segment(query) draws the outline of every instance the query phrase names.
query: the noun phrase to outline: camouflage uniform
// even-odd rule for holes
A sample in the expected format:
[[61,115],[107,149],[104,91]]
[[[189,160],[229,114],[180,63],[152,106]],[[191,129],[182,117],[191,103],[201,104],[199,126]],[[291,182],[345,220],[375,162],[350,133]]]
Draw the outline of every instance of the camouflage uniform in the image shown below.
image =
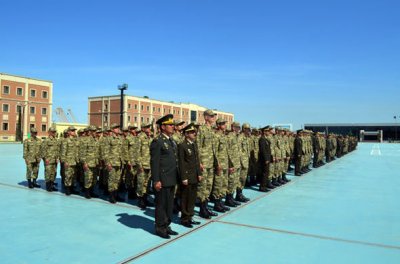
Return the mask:
[[60,156],[65,168],[65,186],[66,186],[68,190],[74,184],[76,175],[76,166],[79,162],[78,143],[75,137],[69,136],[62,143]]
[[233,172],[229,174],[228,181],[228,185],[227,194],[229,194],[230,195],[234,193],[239,184],[239,179],[241,172],[241,146],[239,140],[239,136],[236,132],[232,132],[227,135],[228,143],[229,164],[229,168],[233,168],[234,170]]
[[55,138],[56,137],[50,136],[42,142],[41,149],[41,155],[44,161],[45,169],[45,175],[46,187],[48,187],[49,183],[53,184],[55,180],[56,176],[57,168],[57,164],[60,157],[60,141]]
[[132,197],[134,196],[133,192],[137,192],[134,189],[136,179],[137,175],[137,166],[139,157],[140,143],[139,138],[135,136],[131,135],[127,135],[129,136],[126,138],[128,149],[127,153],[127,157],[125,157],[125,160],[127,160],[128,168],[128,173],[126,179],[126,185],[131,196]]
[[100,156],[100,148],[99,143],[94,137],[90,136],[85,139],[86,140],[81,141],[80,154],[80,161],[83,166],[84,170],[84,189],[88,190],[92,189],[96,185],[98,173],[98,168]]
[[139,149],[138,156],[137,165],[139,172],[137,176],[137,196],[139,197],[143,197],[147,192],[147,188],[151,177],[150,166],[150,146],[152,139],[152,138],[146,135],[147,134],[143,132],[138,135],[139,141]]
[[213,188],[212,194],[215,199],[220,199],[226,196],[228,185],[228,176],[229,162],[228,143],[228,139],[226,135],[221,131],[217,131],[215,134],[215,151],[216,163],[220,170],[219,176],[216,172]]
[[26,174],[26,178],[30,184],[29,187],[31,188],[31,183],[32,179],[36,185],[36,179],[38,178],[39,168],[41,157],[41,146],[42,140],[39,138],[35,136],[31,136],[31,138],[25,139],[23,145],[23,158],[25,161],[27,169]]
[[243,134],[240,134],[238,139],[240,147],[240,161],[241,165],[240,176],[237,187],[241,190],[243,190],[245,186],[247,177],[248,175],[249,169],[250,149],[251,149],[250,142],[250,137],[247,136]]
[[108,190],[111,194],[111,192],[116,192],[118,189],[121,177],[122,153],[122,139],[117,135],[112,135],[109,139],[105,148],[105,158],[104,156],[105,164],[109,167],[108,186]]

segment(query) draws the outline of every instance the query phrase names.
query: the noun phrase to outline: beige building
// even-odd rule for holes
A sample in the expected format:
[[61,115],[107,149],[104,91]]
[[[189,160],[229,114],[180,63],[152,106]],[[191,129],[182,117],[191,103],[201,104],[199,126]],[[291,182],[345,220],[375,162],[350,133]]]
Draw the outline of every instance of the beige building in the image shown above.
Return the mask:
[[[173,114],[175,120],[182,120],[187,123],[192,122],[204,123],[203,113],[207,108],[191,103],[178,103],[162,101],[143,97],[124,95],[123,122],[125,126],[135,123],[139,125],[145,122],[152,122],[167,114]],[[113,123],[120,123],[120,95],[116,95],[112,96],[88,97],[88,120],[90,125],[95,125],[102,128],[108,126]],[[220,117],[226,120],[229,126],[234,120],[234,115],[231,113],[214,110],[218,115]]]
[[38,131],[38,136],[43,137],[47,135],[47,131],[51,124],[52,120],[52,110],[53,82],[14,75],[0,73],[0,86],[1,90],[0,97],[0,120],[1,124],[0,131],[0,141],[12,141],[21,140],[21,135],[23,139],[27,138],[30,133],[30,128],[35,127]]

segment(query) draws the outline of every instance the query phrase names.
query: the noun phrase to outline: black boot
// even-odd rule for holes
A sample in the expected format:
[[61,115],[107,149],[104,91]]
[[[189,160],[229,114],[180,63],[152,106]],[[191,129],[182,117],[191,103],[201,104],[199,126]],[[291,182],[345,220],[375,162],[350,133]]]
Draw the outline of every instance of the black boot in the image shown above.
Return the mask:
[[282,176],[279,176],[277,180],[279,184],[280,183],[282,185],[286,184],[286,180],[285,182],[282,178]]
[[276,178],[273,178],[272,183],[272,185],[276,186],[274,187],[279,187],[281,184],[278,183]]
[[58,191],[58,190],[55,186],[55,182],[54,181],[50,181],[50,185],[51,191]]
[[215,199],[214,204],[214,209],[212,210],[223,213],[226,211],[223,206],[222,207],[221,200],[219,199]]
[[230,207],[224,205],[224,202],[223,204],[222,199],[220,199],[220,204],[223,208],[225,211],[230,211]]
[[37,185],[36,179],[33,179],[33,184],[32,182],[33,186],[33,187],[38,188],[42,187],[38,184]]
[[225,205],[231,207],[236,207],[238,206],[234,203],[233,199],[232,194],[227,194],[225,197]]
[[274,189],[275,187],[272,183],[270,179],[267,179],[267,181],[266,188],[270,189]]
[[285,173],[282,175],[282,179],[286,182],[289,182],[292,181],[286,178],[286,174]]
[[115,191],[111,191],[113,192],[108,192],[110,193],[109,196],[109,202],[115,204],[117,201],[115,195]]
[[118,190],[114,191],[114,193],[115,197],[118,202],[125,202],[125,198],[124,197],[119,195]]
[[143,196],[142,197],[138,197],[138,207],[142,209],[143,210],[145,210],[147,206]]
[[155,206],[154,203],[150,202],[149,198],[147,197],[149,197],[147,193],[144,195],[144,200],[145,202],[147,207],[154,207]]
[[243,195],[243,193],[241,189],[239,188],[237,188],[237,191],[235,200],[241,202],[245,203],[249,201],[251,199],[249,199]]
[[91,199],[90,189],[89,188],[85,188],[85,195],[84,195],[86,199]]
[[232,202],[236,204],[236,206],[240,206],[241,204],[239,201],[235,200],[233,194],[231,194],[231,198],[230,196]]
[[199,216],[206,219],[210,219],[211,217],[206,207],[207,206],[205,202],[201,202],[200,205],[200,209]]
[[31,179],[28,179],[28,187],[32,189],[33,188],[34,188],[33,184]]
[[133,189],[129,189],[128,192],[128,199],[134,200],[137,199],[138,196],[137,195],[135,190]]
[[65,186],[65,195],[67,195],[67,196],[71,195],[71,187],[69,186]]
[[215,217],[219,215],[208,208],[208,201],[206,201],[208,200],[204,201],[204,205],[205,209],[211,217]]
[[46,182],[46,190],[49,192],[53,191],[51,189],[51,182],[47,181],[49,182]]

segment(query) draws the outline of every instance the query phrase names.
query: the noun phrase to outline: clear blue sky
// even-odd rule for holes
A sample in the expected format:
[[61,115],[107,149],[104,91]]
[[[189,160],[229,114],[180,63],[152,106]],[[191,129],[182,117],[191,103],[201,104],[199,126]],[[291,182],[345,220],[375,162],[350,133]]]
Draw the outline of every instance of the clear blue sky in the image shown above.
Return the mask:
[[334,122],[393,122],[393,115],[400,115],[400,1],[302,0],[281,1],[255,0],[202,0],[48,1],[15,1],[1,2],[0,31],[0,72],[51,80],[54,82],[54,105],[72,109],[81,122],[87,122],[87,97],[116,94],[118,84],[129,83],[128,94],[178,102],[192,102],[212,108],[233,112],[239,122],[249,121],[253,126],[277,123],[293,123],[296,128],[305,123]]

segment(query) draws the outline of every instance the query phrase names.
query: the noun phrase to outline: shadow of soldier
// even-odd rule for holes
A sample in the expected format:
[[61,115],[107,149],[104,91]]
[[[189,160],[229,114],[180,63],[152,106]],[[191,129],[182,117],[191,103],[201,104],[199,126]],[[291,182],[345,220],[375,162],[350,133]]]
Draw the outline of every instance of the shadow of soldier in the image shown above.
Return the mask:
[[[144,214],[148,216],[153,218],[154,220],[155,214],[155,208],[146,208],[146,211],[145,209]],[[173,214],[173,216],[171,220],[171,222],[176,224],[180,224],[180,219],[179,215],[175,214]]]
[[130,215],[126,213],[122,213],[115,216],[119,217],[117,221],[126,226],[131,228],[144,230],[152,234],[154,233],[154,221],[143,216],[137,215]]

